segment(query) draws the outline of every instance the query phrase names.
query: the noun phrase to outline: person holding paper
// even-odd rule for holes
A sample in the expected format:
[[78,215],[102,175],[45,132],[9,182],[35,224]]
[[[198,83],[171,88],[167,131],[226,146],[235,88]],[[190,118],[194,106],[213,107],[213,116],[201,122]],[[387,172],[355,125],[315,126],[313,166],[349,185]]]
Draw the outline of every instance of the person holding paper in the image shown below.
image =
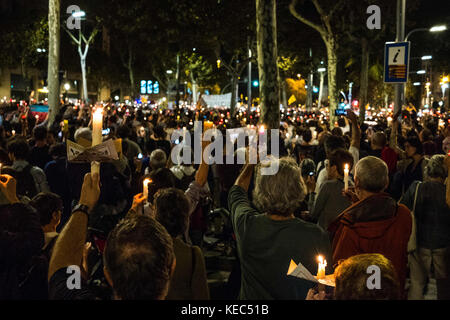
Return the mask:
[[[261,175],[262,166],[247,163],[244,167],[234,186],[230,189],[228,199],[232,222],[236,238],[239,258],[241,263],[242,277],[239,299],[275,299],[279,300],[296,299],[305,299],[308,291],[314,284],[309,281],[288,276],[287,273],[291,259],[297,263],[301,262],[311,273],[315,274],[317,270],[316,254],[321,254],[328,262],[328,266],[332,266],[329,237],[320,227],[295,217],[294,212],[303,200],[306,193],[306,188],[302,179],[300,169],[293,158],[282,158],[270,160],[278,162],[279,170],[275,175]],[[253,194],[253,203],[259,210],[254,208],[248,197],[248,191],[254,170],[256,176]],[[327,267],[329,275],[331,269]]]

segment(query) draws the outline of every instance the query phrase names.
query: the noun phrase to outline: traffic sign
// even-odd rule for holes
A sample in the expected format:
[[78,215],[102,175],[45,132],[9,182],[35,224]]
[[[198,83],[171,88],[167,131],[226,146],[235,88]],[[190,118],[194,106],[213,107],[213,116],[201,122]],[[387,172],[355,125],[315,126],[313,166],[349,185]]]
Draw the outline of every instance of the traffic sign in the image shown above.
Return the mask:
[[390,42],[385,44],[385,55],[384,78],[384,82],[389,83],[406,83],[408,78],[409,64],[409,54],[410,42]]

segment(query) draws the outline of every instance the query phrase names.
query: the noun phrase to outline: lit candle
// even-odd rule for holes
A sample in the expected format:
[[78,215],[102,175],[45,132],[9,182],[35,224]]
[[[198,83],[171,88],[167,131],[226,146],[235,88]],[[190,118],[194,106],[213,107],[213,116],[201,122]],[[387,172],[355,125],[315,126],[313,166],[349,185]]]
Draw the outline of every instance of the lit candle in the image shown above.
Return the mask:
[[1,173],[2,167],[2,163],[0,163],[0,175]]
[[13,136],[17,133],[15,132],[17,131],[13,130],[11,132]]
[[[102,143],[102,139],[103,119],[103,109],[99,107],[95,111],[93,115],[93,119],[92,126],[93,124],[92,137],[92,146],[95,146]],[[92,174],[96,172],[99,173],[100,169],[100,163],[96,162],[92,162],[91,165],[91,172]]]
[[347,164],[345,164],[344,169],[344,179],[345,191],[349,190],[348,189],[348,181],[349,169],[349,165]]
[[317,279],[324,279],[325,277],[325,267],[327,266],[327,262],[326,261],[323,257],[324,256],[319,255],[318,258],[318,266]]
[[152,180],[147,178],[145,180],[144,178],[143,185],[143,193],[144,197],[146,197],[148,202],[148,184],[152,182]]

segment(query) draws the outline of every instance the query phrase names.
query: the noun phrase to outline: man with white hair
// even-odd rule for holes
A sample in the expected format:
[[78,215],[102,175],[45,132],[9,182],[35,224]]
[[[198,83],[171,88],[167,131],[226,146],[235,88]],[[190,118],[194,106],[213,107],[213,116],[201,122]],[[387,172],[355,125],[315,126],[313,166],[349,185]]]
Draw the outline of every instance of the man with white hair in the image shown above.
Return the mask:
[[396,270],[400,283],[400,287],[404,288],[406,278],[408,254],[407,247],[412,228],[412,217],[408,208],[402,204],[398,204],[391,196],[384,192],[389,183],[387,163],[376,157],[370,156],[362,159],[357,163],[355,170],[355,192],[348,192],[352,197],[353,205],[346,209],[328,228],[332,237],[333,261],[337,262],[342,259],[346,259],[356,254],[379,253],[391,260]]

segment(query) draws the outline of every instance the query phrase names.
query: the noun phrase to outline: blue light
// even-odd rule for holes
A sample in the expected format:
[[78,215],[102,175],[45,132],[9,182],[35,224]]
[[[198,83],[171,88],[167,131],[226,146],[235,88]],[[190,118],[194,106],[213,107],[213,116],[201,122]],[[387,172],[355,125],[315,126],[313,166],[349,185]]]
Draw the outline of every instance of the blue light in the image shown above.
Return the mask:
[[320,90],[316,87],[313,87],[313,91],[314,93],[318,93],[319,91]]
[[143,79],[140,83],[140,93],[142,94],[146,94],[147,92],[147,88],[145,79],[144,81]]
[[148,94],[153,94],[153,83],[150,79],[148,82],[147,80],[147,90]]
[[154,85],[153,86],[153,93],[155,94],[159,94],[160,90],[159,89],[159,85],[158,81],[155,81]]
[[252,83],[254,87],[258,87],[259,85],[259,81],[255,80],[256,81],[252,81],[254,82]]

